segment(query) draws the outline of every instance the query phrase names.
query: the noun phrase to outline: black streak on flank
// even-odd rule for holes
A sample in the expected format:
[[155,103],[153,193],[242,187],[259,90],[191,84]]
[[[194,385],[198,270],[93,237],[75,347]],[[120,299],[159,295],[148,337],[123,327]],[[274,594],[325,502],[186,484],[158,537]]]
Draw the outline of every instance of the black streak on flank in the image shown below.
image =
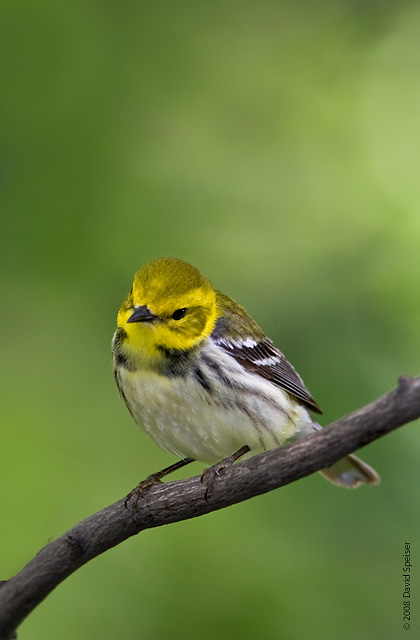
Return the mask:
[[214,372],[217,376],[226,386],[234,389],[239,387],[234,383],[234,381],[224,374],[223,368],[214,360],[206,354],[202,352],[201,356],[203,363]]
[[208,380],[204,375],[202,371],[199,367],[195,367],[194,370],[194,376],[195,380],[199,382],[199,383],[203,388],[206,391],[210,393],[211,391],[211,386]]

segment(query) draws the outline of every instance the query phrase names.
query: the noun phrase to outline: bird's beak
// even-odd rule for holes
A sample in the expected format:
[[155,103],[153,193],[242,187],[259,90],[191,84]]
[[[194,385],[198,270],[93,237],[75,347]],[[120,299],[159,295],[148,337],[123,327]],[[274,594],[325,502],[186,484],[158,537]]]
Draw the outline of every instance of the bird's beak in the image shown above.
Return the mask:
[[145,322],[150,322],[154,321],[157,317],[148,310],[147,306],[139,306],[134,309],[134,311],[127,321],[128,323]]

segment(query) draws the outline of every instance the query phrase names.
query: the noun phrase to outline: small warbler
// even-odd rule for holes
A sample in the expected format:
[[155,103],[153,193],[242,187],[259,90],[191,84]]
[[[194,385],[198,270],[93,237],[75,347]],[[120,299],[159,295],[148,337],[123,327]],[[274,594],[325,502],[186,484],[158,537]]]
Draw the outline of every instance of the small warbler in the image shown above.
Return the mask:
[[[154,475],[159,478],[193,460],[214,464],[228,458],[232,460],[246,452],[250,455],[287,444],[321,428],[310,416],[309,411],[322,413],[297,372],[241,305],[219,291],[194,267],[176,258],[160,258],[147,263],[135,274],[133,286],[120,308],[112,346],[115,377],[121,395],[134,419],[158,445],[184,459]],[[321,473],[338,486],[354,488],[362,483],[377,484],[380,478],[373,469],[354,455],[349,455]]]

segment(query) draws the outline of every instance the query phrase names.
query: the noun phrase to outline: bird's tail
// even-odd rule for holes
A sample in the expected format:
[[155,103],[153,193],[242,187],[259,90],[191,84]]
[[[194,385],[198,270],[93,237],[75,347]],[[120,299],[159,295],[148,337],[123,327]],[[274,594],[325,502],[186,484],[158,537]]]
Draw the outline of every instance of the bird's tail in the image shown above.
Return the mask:
[[331,467],[319,471],[324,477],[337,486],[353,489],[358,487],[362,484],[372,485],[376,485],[380,483],[380,477],[374,469],[362,460],[354,455],[350,454],[332,465]]
[[[319,471],[324,477],[335,485],[351,489],[358,488],[361,484],[372,485],[378,485],[380,482],[380,477],[376,471],[369,465],[353,454],[349,455],[339,460],[330,467]],[[312,428],[316,430],[322,430],[322,426],[313,421]]]

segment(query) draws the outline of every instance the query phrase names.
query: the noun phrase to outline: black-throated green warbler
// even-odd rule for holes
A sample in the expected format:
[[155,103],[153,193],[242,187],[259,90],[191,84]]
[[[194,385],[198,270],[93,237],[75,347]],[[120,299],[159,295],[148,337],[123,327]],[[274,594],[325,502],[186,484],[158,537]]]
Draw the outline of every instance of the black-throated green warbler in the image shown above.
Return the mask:
[[[273,344],[242,306],[212,287],[211,283],[194,267],[176,258],[162,258],[151,261],[135,274],[133,287],[120,308],[112,347],[116,381],[120,392],[133,418],[158,445],[189,461],[196,460],[212,464],[230,456],[239,450],[249,449],[250,455],[280,446],[302,437],[321,427],[311,419],[308,410],[322,413],[299,375],[285,357]],[[337,485],[353,488],[362,483],[377,484],[380,478],[373,469],[355,456],[349,455],[321,473]]]

